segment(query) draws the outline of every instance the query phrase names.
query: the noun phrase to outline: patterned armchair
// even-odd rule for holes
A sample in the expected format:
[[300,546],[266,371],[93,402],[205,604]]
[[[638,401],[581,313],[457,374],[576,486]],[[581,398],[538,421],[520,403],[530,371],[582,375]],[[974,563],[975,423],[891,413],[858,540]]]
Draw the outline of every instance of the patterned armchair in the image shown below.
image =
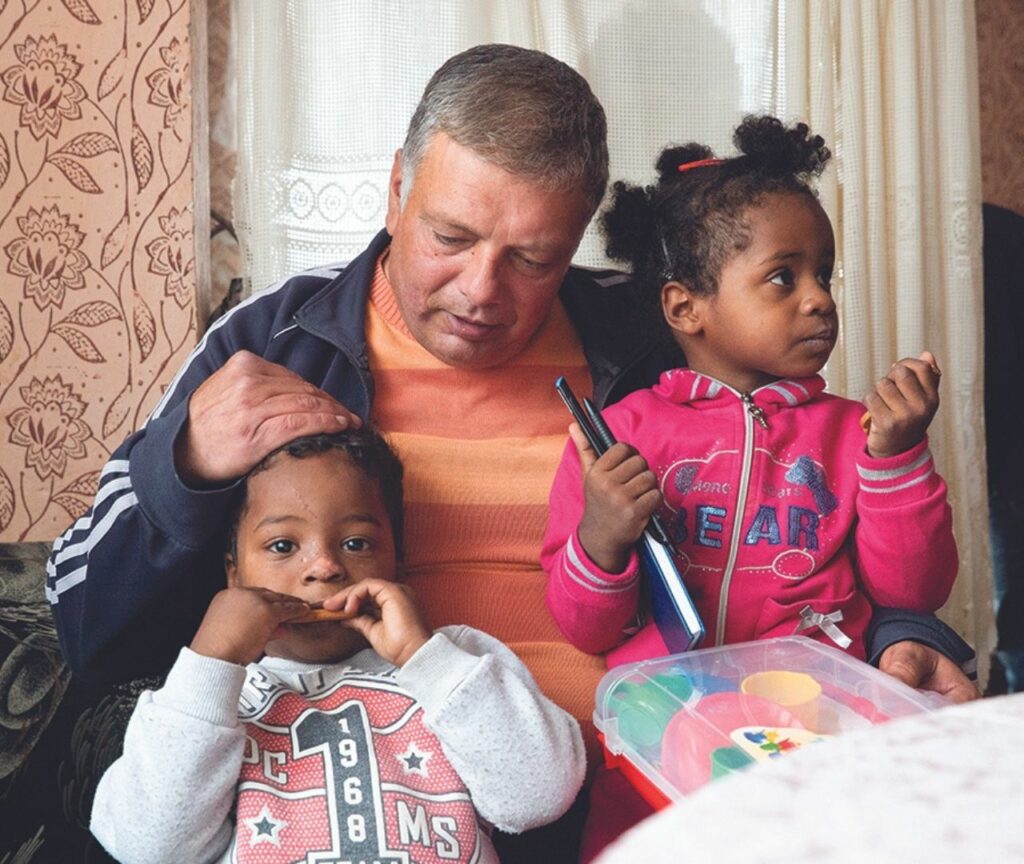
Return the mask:
[[112,861],[87,830],[96,782],[119,753],[127,720],[142,688],[159,686],[157,679],[146,679],[111,687],[87,687],[72,679],[61,657],[49,607],[42,593],[49,543],[0,544],[0,815],[0,864],[45,864],[57,861],[74,864]]

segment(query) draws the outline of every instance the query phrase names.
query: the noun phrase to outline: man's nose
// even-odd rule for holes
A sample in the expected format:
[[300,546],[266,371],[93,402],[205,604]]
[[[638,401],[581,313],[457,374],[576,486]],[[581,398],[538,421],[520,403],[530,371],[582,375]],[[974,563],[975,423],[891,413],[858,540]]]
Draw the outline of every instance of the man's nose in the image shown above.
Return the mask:
[[485,306],[497,302],[501,293],[501,264],[500,259],[484,250],[474,250],[464,270],[461,291],[473,306]]

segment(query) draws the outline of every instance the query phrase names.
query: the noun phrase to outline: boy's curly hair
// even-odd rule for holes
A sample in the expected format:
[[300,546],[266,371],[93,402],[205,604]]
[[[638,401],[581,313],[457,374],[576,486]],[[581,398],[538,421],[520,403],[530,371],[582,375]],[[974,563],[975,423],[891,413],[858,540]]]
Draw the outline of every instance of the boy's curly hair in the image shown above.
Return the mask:
[[657,161],[658,184],[641,188],[619,181],[613,185],[611,206],[600,217],[609,258],[629,264],[641,296],[657,308],[660,320],[660,286],[673,280],[687,284],[695,294],[706,295],[717,292],[719,275],[725,263],[749,244],[751,239],[744,213],[774,192],[815,195],[809,180],[821,174],[831,155],[821,136],[812,135],[806,123],[786,128],[776,116],[747,116],[734,132],[733,141],[740,155],[681,172],[678,166],[715,157],[707,146],[694,143],[664,148]]
[[280,453],[298,459],[335,449],[342,450],[369,480],[378,484],[390,522],[397,556],[400,561],[403,557],[404,521],[403,496],[403,466],[397,455],[384,437],[373,429],[364,427],[331,434],[320,434],[301,437],[275,449],[250,470],[241,483],[241,492],[230,514],[227,549],[237,556],[237,537],[238,527],[247,505],[248,482],[251,477],[267,469]]

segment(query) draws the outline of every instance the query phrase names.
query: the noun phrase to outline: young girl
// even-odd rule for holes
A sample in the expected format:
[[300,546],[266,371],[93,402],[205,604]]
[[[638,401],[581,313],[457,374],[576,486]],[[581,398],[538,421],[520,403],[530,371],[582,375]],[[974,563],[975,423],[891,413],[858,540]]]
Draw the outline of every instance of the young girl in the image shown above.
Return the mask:
[[653,512],[661,512],[680,572],[706,624],[704,647],[799,632],[839,646],[860,659],[873,604],[933,612],[946,600],[958,569],[945,484],[936,472],[925,434],[938,405],[938,368],[930,352],[895,364],[865,401],[871,417],[862,424],[865,406],[827,393],[820,372],[837,341],[838,319],[830,284],[835,256],[832,227],[808,183],[824,169],[830,151],[802,124],[788,129],[773,117],[749,117],[734,132],[739,156],[721,160],[697,143],[665,149],[658,162],[659,183],[647,189],[616,183],[611,209],[602,217],[610,257],[630,264],[638,289],[686,356],[687,367],[665,372],[656,387],[631,394],[603,414],[619,442],[598,459],[575,424],[554,483],[542,560],[548,575],[547,604],[564,634],[582,650],[608,653],[608,666],[668,653],[663,640],[650,620],[628,640],[626,634],[644,612],[635,544]]

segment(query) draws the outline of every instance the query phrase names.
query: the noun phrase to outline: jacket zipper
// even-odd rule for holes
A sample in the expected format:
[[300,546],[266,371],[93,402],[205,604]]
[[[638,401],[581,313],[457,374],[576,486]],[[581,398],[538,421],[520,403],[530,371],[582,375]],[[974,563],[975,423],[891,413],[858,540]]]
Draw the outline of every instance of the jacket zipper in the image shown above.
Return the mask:
[[764,429],[768,429],[768,424],[766,415],[763,409],[755,404],[753,400],[752,394],[742,392],[739,395],[746,408],[748,414],[752,416]]
[[768,429],[768,423],[764,410],[755,404],[751,395],[747,393],[739,393],[740,398],[745,408],[743,412],[744,426],[744,444],[737,500],[734,513],[729,553],[720,590],[715,637],[715,644],[719,646],[724,643],[729,589],[738,553],[742,523],[749,486],[754,450],[754,423],[755,419],[763,428]]

